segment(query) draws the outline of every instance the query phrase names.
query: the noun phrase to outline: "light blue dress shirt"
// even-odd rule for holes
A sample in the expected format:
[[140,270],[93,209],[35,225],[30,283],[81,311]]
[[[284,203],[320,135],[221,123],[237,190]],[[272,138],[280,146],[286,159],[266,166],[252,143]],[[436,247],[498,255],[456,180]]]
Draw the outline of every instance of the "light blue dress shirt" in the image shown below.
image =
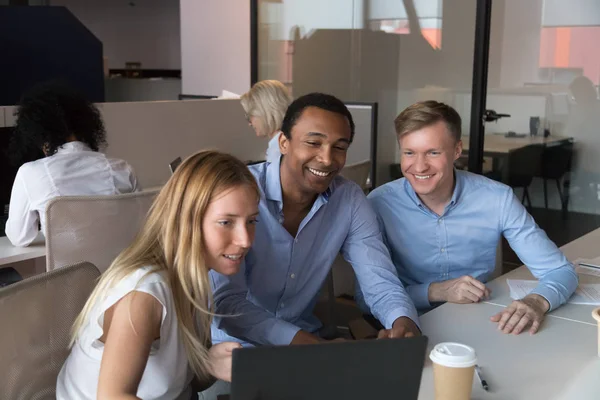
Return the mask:
[[398,274],[418,309],[429,308],[428,291],[430,283],[448,280],[468,275],[485,282],[494,270],[497,246],[502,234],[507,239],[511,247],[540,282],[533,292],[547,299],[552,310],[566,302],[577,287],[578,279],[573,266],[556,246],[538,226],[515,195],[510,187],[482,176],[463,171],[455,171],[456,182],[453,196],[440,217],[422,203],[408,181],[404,178],[385,184],[369,194],[368,199],[377,215],[385,241],[389,248]]
[[322,324],[313,314],[313,308],[336,255],[340,253],[351,264],[364,292],[366,302],[386,328],[390,328],[397,318],[407,316],[418,324],[417,312],[396,274],[387,249],[383,242],[376,217],[361,189],[354,183],[340,176],[334,178],[328,190],[317,197],[310,211],[300,224],[296,237],[292,237],[282,225],[283,219],[282,211],[283,205],[280,177],[280,159],[270,163],[263,163],[250,166],[261,190],[260,211],[253,245],[246,257],[240,272],[233,276],[224,276],[214,271],[210,272],[216,314],[222,315],[214,318],[212,328],[212,343],[233,340],[247,344],[288,345],[300,329],[316,333]]
[[266,161],[272,163],[278,161],[281,155],[279,145],[279,136],[283,133],[277,133],[270,139],[268,143],[268,147],[266,151]]

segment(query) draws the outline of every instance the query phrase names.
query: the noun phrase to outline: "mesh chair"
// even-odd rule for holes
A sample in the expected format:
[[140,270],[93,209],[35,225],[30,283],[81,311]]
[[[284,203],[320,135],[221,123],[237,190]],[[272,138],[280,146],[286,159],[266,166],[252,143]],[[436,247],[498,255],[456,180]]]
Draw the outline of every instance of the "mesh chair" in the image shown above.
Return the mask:
[[101,272],[105,271],[117,255],[129,245],[143,224],[147,213],[158,191],[157,189],[139,192],[109,196],[70,196],[58,197],[50,201],[47,206],[46,217],[46,259],[48,271],[79,261],[89,261],[96,265]]
[[95,285],[99,272],[93,264],[84,262],[30,278],[0,290],[0,320],[2,324],[0,331],[0,389],[3,400],[54,399],[57,377],[60,370],[69,353],[68,346],[71,326],[84,305]]
[[368,182],[369,180],[371,169],[371,160],[366,160],[350,165],[346,166],[341,170],[340,175],[356,183],[366,192],[370,187]]

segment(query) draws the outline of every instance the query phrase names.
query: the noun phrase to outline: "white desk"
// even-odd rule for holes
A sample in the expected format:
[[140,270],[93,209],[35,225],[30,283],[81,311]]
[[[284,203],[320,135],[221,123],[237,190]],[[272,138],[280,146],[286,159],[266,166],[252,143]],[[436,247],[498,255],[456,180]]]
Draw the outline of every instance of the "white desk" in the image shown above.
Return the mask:
[[[595,258],[600,256],[600,228],[593,231],[560,248],[571,262],[579,258]],[[488,285],[492,291],[492,297],[486,302],[504,306],[512,303],[506,279],[523,279],[536,280],[529,271],[526,266],[522,266],[488,283]],[[596,321],[591,317],[591,312],[596,306],[566,304],[548,314],[549,316],[574,320],[580,322],[588,323],[596,326]],[[580,283],[600,283],[600,277],[585,276],[580,275]]]
[[[492,291],[492,297],[489,301],[478,304],[463,305],[447,303],[424,315],[420,318],[423,333],[429,337],[428,353],[435,344],[446,341],[456,341],[472,346],[478,354],[479,363],[490,386],[490,392],[485,392],[475,376],[472,399],[507,399],[514,400],[525,399],[587,400],[600,399],[600,359],[597,355],[597,325],[591,316],[592,306],[566,304],[548,315],[537,334],[506,335],[497,330],[497,325],[488,319],[512,302],[505,279],[534,279],[527,267],[523,266],[488,283]],[[600,256],[600,228],[560,248],[571,261],[579,258],[592,258]],[[419,400],[433,400],[433,372],[431,363],[427,357],[422,380]],[[579,280],[584,283],[600,283],[600,278],[586,276]]]
[[[536,334],[507,335],[497,330],[497,324],[490,322],[489,317],[502,309],[502,307],[484,303],[467,305],[451,304],[447,303],[422,316],[421,321],[423,333],[429,337],[429,342],[426,362],[422,377],[419,400],[434,400],[433,371],[431,363],[428,357],[429,352],[435,344],[447,341],[457,341],[471,346],[477,351],[478,363],[481,367],[490,387],[489,393],[484,391],[476,377],[474,378],[472,400],[500,399],[505,400],[557,399],[588,400],[599,399],[600,383],[596,374],[600,369],[600,360],[597,356],[597,327],[558,318],[547,318],[540,331]],[[574,390],[578,391],[577,397],[571,397]]]
[[44,237],[40,233],[33,243],[26,247],[16,247],[11,244],[7,237],[0,237],[0,268],[8,264],[45,257],[46,253]]

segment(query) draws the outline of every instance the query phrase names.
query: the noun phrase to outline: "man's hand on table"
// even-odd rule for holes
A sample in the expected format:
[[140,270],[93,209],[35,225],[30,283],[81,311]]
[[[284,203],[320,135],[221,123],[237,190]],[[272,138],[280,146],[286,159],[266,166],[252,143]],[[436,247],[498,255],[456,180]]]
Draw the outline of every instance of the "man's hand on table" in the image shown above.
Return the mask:
[[470,276],[466,275],[459,278],[449,280],[440,282],[434,282],[430,284],[428,294],[429,302],[447,302],[463,304],[480,302],[484,299],[489,298],[491,291],[485,284]]
[[522,299],[514,301],[503,310],[490,318],[492,322],[498,322],[498,329],[504,333],[518,335],[530,325],[529,334],[535,334],[538,330],[544,318],[545,313],[549,310],[550,306],[549,302],[542,296],[535,294],[530,294]]

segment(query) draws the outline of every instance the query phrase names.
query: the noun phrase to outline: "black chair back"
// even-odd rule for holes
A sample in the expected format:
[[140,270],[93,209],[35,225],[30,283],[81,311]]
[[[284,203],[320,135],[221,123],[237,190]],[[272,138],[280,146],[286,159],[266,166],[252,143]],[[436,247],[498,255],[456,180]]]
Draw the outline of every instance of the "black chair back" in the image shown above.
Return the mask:
[[509,160],[509,180],[508,185],[514,188],[519,187],[528,187],[532,182],[534,177],[540,174],[542,166],[542,154],[544,150],[544,146],[530,145],[516,150],[510,153]]
[[542,156],[542,168],[539,177],[547,179],[561,179],[566,173],[571,171],[571,168],[573,156],[573,142],[567,142],[558,146],[546,147],[544,150]]

